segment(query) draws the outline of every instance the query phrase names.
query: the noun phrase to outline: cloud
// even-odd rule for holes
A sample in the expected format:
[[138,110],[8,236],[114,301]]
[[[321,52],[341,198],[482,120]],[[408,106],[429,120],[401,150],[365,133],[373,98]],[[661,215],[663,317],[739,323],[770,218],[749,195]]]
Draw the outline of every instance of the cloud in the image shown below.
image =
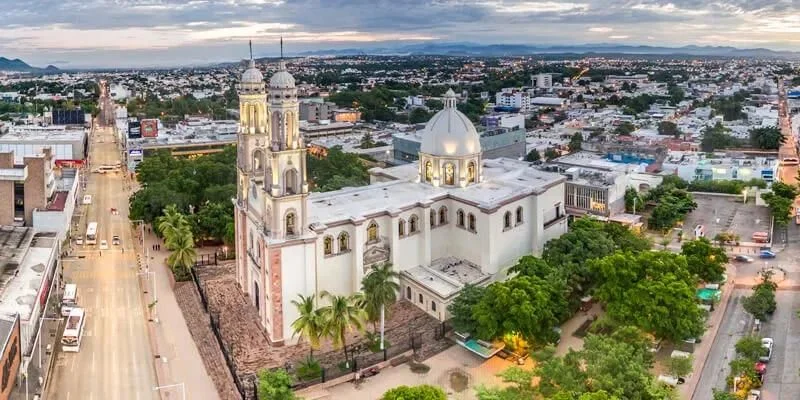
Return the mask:
[[138,65],[154,61],[184,63],[188,60],[227,61],[243,52],[239,47],[251,38],[256,48],[269,48],[268,53],[277,53],[277,37],[285,36],[289,52],[323,48],[360,46],[364,43],[433,40],[455,42],[553,44],[589,43],[605,38],[633,43],[646,40],[648,44],[676,45],[701,44],[735,45],[748,42],[775,48],[794,48],[800,25],[792,17],[800,13],[800,2],[764,0],[376,0],[2,0],[0,11],[0,55],[22,58],[35,64],[68,61],[93,65]]

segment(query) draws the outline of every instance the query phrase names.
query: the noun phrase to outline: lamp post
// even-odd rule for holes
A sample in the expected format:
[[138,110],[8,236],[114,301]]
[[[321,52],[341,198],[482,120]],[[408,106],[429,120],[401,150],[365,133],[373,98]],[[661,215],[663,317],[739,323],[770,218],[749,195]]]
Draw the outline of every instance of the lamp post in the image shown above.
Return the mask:
[[162,389],[166,389],[176,387],[180,387],[182,396],[182,400],[186,400],[185,386],[183,382],[181,382],[182,383],[168,385],[160,386],[153,387],[153,391],[157,391]]
[[152,277],[153,303],[154,322],[158,323],[157,304],[158,298],[157,300],[157,295],[156,276],[154,271],[146,271],[144,272],[137,273],[137,275],[147,275],[149,280],[151,275]]

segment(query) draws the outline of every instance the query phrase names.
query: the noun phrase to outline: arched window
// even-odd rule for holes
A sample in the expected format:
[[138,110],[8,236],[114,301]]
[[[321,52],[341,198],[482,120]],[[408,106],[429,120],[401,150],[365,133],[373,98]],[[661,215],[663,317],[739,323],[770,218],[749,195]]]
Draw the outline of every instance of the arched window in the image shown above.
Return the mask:
[[467,168],[467,179],[468,183],[474,183],[476,180],[476,172],[475,163],[473,162],[469,162]]
[[286,195],[295,194],[299,192],[297,185],[298,183],[298,174],[296,169],[288,169],[284,174],[284,192]]
[[409,228],[410,233],[414,233],[418,231],[419,226],[418,225],[418,218],[416,215],[412,215],[409,219],[410,229]]
[[436,211],[434,210],[430,210],[429,217],[429,222],[431,227],[435,227],[436,225]]
[[511,214],[508,210],[504,215],[504,228],[507,229],[511,228]]
[[260,310],[260,295],[258,283],[257,281],[254,281],[253,284],[254,302],[257,309],[258,310]]
[[345,252],[349,250],[349,237],[348,233],[344,232],[341,232],[338,237],[339,245],[339,252]]
[[431,310],[435,312],[436,312],[436,303],[435,301],[431,301]]
[[521,206],[516,209],[516,224],[521,224],[523,221],[523,209]]
[[264,156],[262,151],[260,150],[256,150],[253,154],[253,171],[256,172],[261,172],[263,168],[264,160]]
[[424,298],[422,293],[421,293],[419,294],[418,295],[419,303],[422,304],[424,303]]
[[400,219],[398,223],[398,232],[399,236],[405,236],[406,226],[405,227],[406,223],[405,220],[401,219]]
[[439,223],[440,225],[448,223],[447,222],[447,207],[443,206],[439,209]]
[[455,183],[455,171],[454,167],[452,163],[447,163],[444,168],[444,184],[447,185],[454,185]]
[[465,227],[465,216],[463,210],[460,210],[460,208],[457,212],[457,226],[462,227],[462,228]]
[[433,169],[431,161],[427,161],[425,164],[425,168],[424,172],[425,180],[426,182],[430,182],[432,181]]
[[473,215],[475,214],[470,213],[468,216],[468,229],[471,231],[475,232],[476,230],[476,217]]
[[377,223],[373,221],[368,225],[367,232],[367,241],[369,242],[378,240],[378,227]]
[[333,237],[329,236],[325,236],[324,241],[324,254],[327,255],[331,255],[333,252]]
[[411,300],[412,296],[412,294],[410,286],[407,286],[406,291],[406,296],[408,300]]
[[291,212],[286,215],[285,219],[286,231],[286,235],[287,235],[291,236],[296,234],[296,218],[295,213]]

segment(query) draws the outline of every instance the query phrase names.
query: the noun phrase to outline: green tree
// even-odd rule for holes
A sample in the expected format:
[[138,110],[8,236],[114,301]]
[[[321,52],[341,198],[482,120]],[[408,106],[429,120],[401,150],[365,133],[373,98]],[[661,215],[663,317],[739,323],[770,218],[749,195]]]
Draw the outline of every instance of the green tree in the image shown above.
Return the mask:
[[636,129],[632,122],[625,121],[621,123],[614,129],[613,133],[616,135],[625,136],[630,136]]
[[441,110],[444,108],[444,104],[441,100],[433,99],[428,99],[425,104],[427,108],[434,112],[437,111]]
[[229,201],[224,203],[210,203],[203,206],[195,215],[196,222],[203,237],[209,237],[218,240],[224,240],[227,232],[226,230],[229,223],[233,223],[233,204]]
[[180,213],[175,205],[172,204],[164,208],[163,212],[163,216],[158,218],[157,225],[158,232],[167,240],[181,235],[184,231],[188,229],[188,222],[183,214]]
[[357,330],[363,330],[364,311],[358,306],[359,300],[354,296],[345,296],[333,295],[326,291],[322,291],[321,297],[328,300],[329,305],[321,308],[320,312],[324,322],[325,331],[332,339],[334,346],[343,348],[346,361],[348,359],[346,333],[354,329]]
[[583,137],[581,133],[580,132],[576,132],[572,137],[569,143],[569,151],[572,152],[576,152],[581,150],[583,141]]
[[319,158],[309,155],[307,157],[307,175],[309,180],[313,182],[314,190],[323,191],[337,190],[347,186],[362,186],[369,183],[369,175],[366,167],[359,157],[355,154],[343,152],[340,146],[334,146],[328,150],[327,156],[323,158]]
[[320,343],[320,339],[325,333],[325,322],[321,310],[316,307],[315,299],[315,295],[305,296],[298,294],[298,299],[290,301],[297,310],[299,315],[297,319],[292,322],[293,335],[299,335],[301,339],[305,339],[310,344],[310,353],[309,357],[313,357],[313,350],[319,347]]
[[743,308],[755,317],[764,320],[776,310],[777,304],[775,298],[775,293],[777,286],[771,279],[771,274],[762,274],[762,282],[757,285],[753,288],[753,294],[743,300]]
[[738,356],[749,360],[754,363],[765,353],[761,343],[761,338],[756,336],[745,336],[739,339],[735,345],[736,352]]
[[428,121],[432,116],[432,114],[428,112],[423,108],[413,108],[409,113],[409,118],[408,116],[409,123],[413,124],[424,123]]
[[653,379],[648,370],[652,365],[652,355],[640,346],[623,342],[607,336],[590,335],[585,339],[582,354],[586,364],[586,372],[589,378],[593,390],[603,390],[610,394],[627,399],[652,399],[650,392],[653,385]]
[[447,310],[451,317],[450,322],[455,331],[464,333],[475,334],[477,325],[477,322],[473,316],[475,306],[479,303],[484,296],[486,289],[483,287],[467,284],[462,289],[450,305],[448,305]]
[[535,372],[517,367],[511,367],[496,375],[507,385],[504,388],[480,386],[476,389],[476,395],[479,400],[516,400],[533,399],[536,393],[536,389],[531,382],[535,376]]
[[671,357],[667,362],[667,370],[670,375],[676,377],[686,377],[692,372],[693,366],[693,355],[688,357]]
[[372,137],[370,133],[366,133],[362,136],[360,144],[360,148],[365,149],[367,149],[375,147],[375,142]]
[[670,104],[674,106],[678,105],[682,101],[684,100],[685,96],[685,92],[679,87],[675,85],[671,84],[668,87],[668,94],[670,98]]
[[778,127],[774,126],[762,127],[754,128],[749,131],[750,139],[752,145],[760,149],[779,149],[787,140]]
[[183,234],[179,235],[167,240],[167,246],[172,252],[168,257],[167,262],[172,269],[176,274],[176,281],[179,276],[186,276],[194,266],[197,255],[194,246],[194,241],[191,232],[186,232]]
[[535,375],[539,377],[539,383],[537,389],[545,398],[549,398],[564,392],[576,394],[586,392],[588,389],[587,385],[588,377],[585,371],[582,367],[582,353],[570,350],[564,357],[553,357],[551,351],[549,356],[538,356],[536,367],[533,371]]
[[774,220],[774,223],[779,226],[786,226],[791,219],[791,212],[794,201],[793,199],[780,196],[775,193],[773,188],[773,192],[763,193],[761,196],[766,203]]
[[485,294],[474,308],[473,316],[477,323],[477,336],[486,339],[492,339],[514,331],[531,343],[545,343],[554,339],[552,328],[558,325],[568,312],[568,306],[564,296],[566,284],[562,281],[547,280],[530,276],[518,276],[506,281],[492,283],[487,289]]
[[265,369],[259,372],[258,377],[257,389],[259,398],[274,400],[297,400],[298,398],[291,389],[292,379],[290,375],[283,369],[277,369],[273,371]]
[[704,281],[709,282],[716,282],[720,281],[725,270],[725,265],[728,261],[728,257],[722,248],[713,246],[707,238],[702,237],[695,240],[682,243],[682,253],[686,258],[688,266],[690,272]]
[[368,320],[375,323],[379,320],[381,325],[380,330],[380,349],[384,349],[384,331],[385,309],[387,305],[390,305],[397,301],[397,294],[400,289],[399,280],[399,273],[394,271],[390,263],[384,263],[374,266],[372,269],[362,280],[362,291],[364,295],[364,308],[366,312]]
[[712,389],[713,396],[713,400],[739,400],[737,396],[734,394],[723,390],[719,390],[715,388]]
[[670,136],[679,137],[681,133],[676,124],[672,122],[668,121],[661,121],[658,126],[658,135],[666,135]]
[[716,150],[732,147],[737,147],[741,145],[740,141],[727,133],[729,129],[724,127],[721,122],[718,121],[714,126],[709,126],[704,129],[701,144],[701,150],[705,152],[712,152]]
[[560,153],[554,148],[550,147],[545,150],[544,154],[546,161],[550,161],[556,158],[560,157]]
[[447,400],[447,396],[443,390],[439,387],[430,385],[420,385],[416,386],[400,386],[387,391],[381,398],[381,400]]
[[636,189],[632,187],[628,187],[626,190],[624,195],[626,212],[634,213],[638,207],[639,211],[643,210],[644,206],[643,200]]
[[535,148],[534,148],[527,154],[525,160],[529,162],[536,162],[541,160],[541,156],[537,149]]

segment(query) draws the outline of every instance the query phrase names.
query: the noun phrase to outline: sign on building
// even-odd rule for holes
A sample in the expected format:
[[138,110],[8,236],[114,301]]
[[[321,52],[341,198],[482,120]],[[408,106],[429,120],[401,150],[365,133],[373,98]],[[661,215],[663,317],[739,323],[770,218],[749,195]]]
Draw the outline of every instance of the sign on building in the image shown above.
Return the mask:
[[158,136],[158,119],[145,119],[141,121],[141,136],[150,138]]

